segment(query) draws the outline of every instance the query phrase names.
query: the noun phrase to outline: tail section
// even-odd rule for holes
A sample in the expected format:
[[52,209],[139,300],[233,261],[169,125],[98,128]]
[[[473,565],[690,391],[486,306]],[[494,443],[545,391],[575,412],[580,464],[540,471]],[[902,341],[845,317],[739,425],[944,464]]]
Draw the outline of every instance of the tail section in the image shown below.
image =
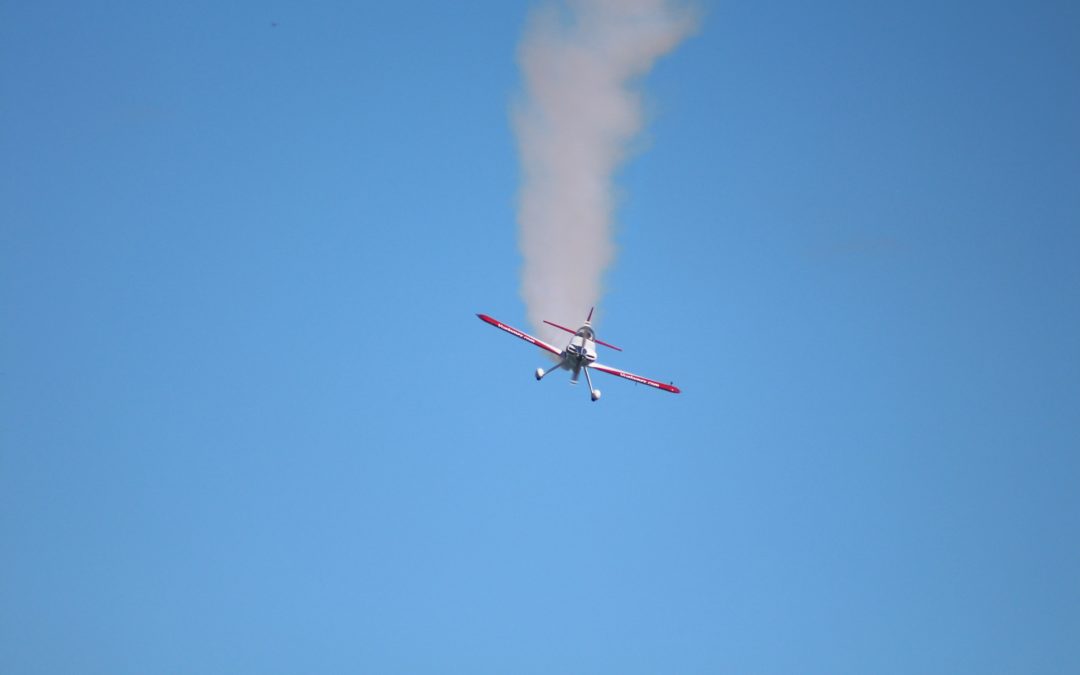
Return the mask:
[[[591,307],[587,318],[584,324],[583,328],[589,328],[590,338],[596,343],[617,351],[623,351],[621,348],[595,338],[593,331],[591,329],[591,320],[595,308]],[[577,334],[577,332],[571,329],[547,320],[545,318],[544,323],[564,331],[571,334]]]
[[[609,343],[605,342],[594,337],[594,341],[599,344],[619,352],[623,351],[622,349]],[[585,326],[591,327],[591,319],[595,308],[594,307],[590,309],[587,319],[586,318]]]

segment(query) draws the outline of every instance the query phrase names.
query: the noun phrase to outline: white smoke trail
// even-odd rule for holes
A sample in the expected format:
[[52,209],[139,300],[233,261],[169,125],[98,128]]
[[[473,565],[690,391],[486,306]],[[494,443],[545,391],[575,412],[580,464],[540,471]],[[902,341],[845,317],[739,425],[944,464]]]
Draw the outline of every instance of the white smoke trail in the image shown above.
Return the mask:
[[526,86],[525,98],[516,104],[513,117],[520,153],[523,178],[519,207],[520,245],[524,258],[522,293],[531,325],[547,341],[562,343],[562,336],[541,322],[544,318],[576,327],[600,297],[602,275],[614,258],[612,236],[614,210],[613,173],[626,156],[629,143],[644,126],[640,93],[633,88],[636,80],[648,72],[657,58],[674,48],[694,28],[695,16],[665,0],[571,0],[568,6],[549,6],[534,12],[518,52]]

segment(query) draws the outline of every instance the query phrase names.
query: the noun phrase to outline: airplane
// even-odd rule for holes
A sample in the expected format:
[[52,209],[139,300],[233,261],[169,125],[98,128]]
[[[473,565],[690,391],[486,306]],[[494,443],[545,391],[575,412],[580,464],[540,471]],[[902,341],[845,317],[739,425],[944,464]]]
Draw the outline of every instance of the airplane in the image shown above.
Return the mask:
[[580,374],[583,370],[589,385],[591,401],[595,402],[601,398],[601,391],[593,387],[589,370],[595,370],[613,375],[665,391],[678,394],[681,390],[672,384],[666,384],[625,371],[598,363],[597,359],[596,344],[602,345],[621,352],[620,348],[597,339],[591,325],[591,320],[594,308],[591,308],[584,324],[576,331],[546,320],[545,323],[573,335],[565,349],[560,350],[553,346],[484,314],[476,314],[481,320],[536,346],[558,357],[559,362],[547,369],[537,368],[534,375],[538,382],[556,369],[572,370],[571,383],[576,385]]

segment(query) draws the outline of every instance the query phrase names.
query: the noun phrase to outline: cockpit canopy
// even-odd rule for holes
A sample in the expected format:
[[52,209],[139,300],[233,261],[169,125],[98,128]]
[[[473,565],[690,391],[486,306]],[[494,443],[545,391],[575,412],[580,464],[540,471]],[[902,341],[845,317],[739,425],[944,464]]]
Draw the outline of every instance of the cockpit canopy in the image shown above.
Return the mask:
[[585,326],[579,328],[575,335],[583,337],[589,340],[595,340],[595,335],[591,327]]

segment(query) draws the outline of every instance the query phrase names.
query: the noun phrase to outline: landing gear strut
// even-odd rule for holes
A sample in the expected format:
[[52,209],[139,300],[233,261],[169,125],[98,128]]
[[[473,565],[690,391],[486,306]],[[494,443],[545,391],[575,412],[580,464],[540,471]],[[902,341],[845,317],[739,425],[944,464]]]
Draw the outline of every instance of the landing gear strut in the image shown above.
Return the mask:
[[560,364],[555,364],[555,365],[545,371],[545,370],[541,368],[537,368],[535,372],[535,377],[537,381],[541,380],[547,375],[560,367]]
[[591,400],[594,402],[598,400],[601,396],[600,390],[593,388],[589,371],[589,367],[587,365],[583,367],[589,387]]

